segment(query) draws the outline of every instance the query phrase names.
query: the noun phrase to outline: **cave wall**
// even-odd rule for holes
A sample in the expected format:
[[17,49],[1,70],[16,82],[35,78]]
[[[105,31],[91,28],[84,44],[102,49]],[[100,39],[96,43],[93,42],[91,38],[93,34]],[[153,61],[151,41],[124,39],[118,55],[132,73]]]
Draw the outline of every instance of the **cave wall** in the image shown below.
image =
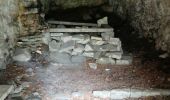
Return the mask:
[[17,5],[18,5],[18,0],[0,0],[0,69],[5,69],[6,65],[8,64],[10,60],[9,59],[12,54],[12,51],[14,47],[16,42],[15,43],[16,38],[16,34],[19,33],[19,29],[17,20],[18,18],[19,9]]
[[170,52],[170,0],[110,0],[109,3],[114,6],[112,7],[114,8],[113,11],[122,18],[124,19],[128,19],[130,23],[135,29],[139,31],[140,35],[141,35],[148,38],[149,39],[155,39],[155,46],[157,49],[161,49],[161,50]]
[[7,65],[12,61],[11,58],[13,56],[13,52],[15,49],[16,44],[17,42],[17,38],[26,35],[33,34],[37,32],[40,25],[39,24],[39,18],[37,6],[33,6],[35,2],[37,5],[37,0],[0,0],[0,70],[6,68],[6,64]]

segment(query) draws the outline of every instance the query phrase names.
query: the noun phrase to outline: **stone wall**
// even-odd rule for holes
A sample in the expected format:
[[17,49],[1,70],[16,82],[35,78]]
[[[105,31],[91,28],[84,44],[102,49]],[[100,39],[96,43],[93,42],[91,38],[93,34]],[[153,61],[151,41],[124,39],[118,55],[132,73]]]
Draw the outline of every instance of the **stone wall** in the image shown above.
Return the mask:
[[15,43],[16,38],[16,34],[19,33],[18,23],[17,21],[18,17],[18,13],[19,9],[17,5],[18,5],[18,0],[0,0],[0,69],[5,69],[7,62],[8,64],[10,60],[9,59],[12,54],[12,52],[16,42]]
[[139,33],[145,37],[153,39],[155,39],[156,48],[159,49],[170,52],[170,1],[168,0],[109,0],[111,5],[113,5],[114,9],[113,11],[122,18],[127,19],[131,22],[131,24],[135,29],[139,31]]
[[6,65],[10,62],[13,55],[13,50],[14,52],[17,41],[18,37],[38,33],[40,27],[39,20],[38,8],[37,7],[38,3],[37,0],[0,0],[0,39],[0,69],[5,69]]

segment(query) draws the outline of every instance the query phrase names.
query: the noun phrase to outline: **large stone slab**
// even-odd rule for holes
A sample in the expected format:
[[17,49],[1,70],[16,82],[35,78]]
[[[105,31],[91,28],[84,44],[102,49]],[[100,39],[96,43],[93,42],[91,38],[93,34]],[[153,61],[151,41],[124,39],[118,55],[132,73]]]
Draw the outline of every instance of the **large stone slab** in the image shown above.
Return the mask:
[[151,90],[147,89],[143,90],[137,89],[114,89],[116,90],[112,90],[111,93],[111,99],[121,99],[130,98],[128,97],[133,98],[145,97],[152,96],[167,95],[170,95],[170,91],[168,90],[155,89]]
[[104,40],[100,37],[95,36],[91,36],[91,40],[96,40],[101,41]]
[[109,90],[105,91],[107,90],[99,91],[93,91],[93,95],[94,97],[98,97],[103,99],[107,99],[106,98],[108,99],[115,100],[122,100],[130,98],[138,98],[142,97],[155,96],[169,96],[170,94],[170,90],[162,89],[134,89],[126,88],[124,89],[117,89]]
[[99,51],[98,51],[94,53],[94,59],[98,59],[104,55],[105,55],[105,52]]
[[122,51],[118,51],[116,52],[106,52],[105,56],[112,58],[119,59],[121,59],[123,54],[123,52]]
[[60,37],[64,35],[63,33],[50,33],[50,36],[55,37]]
[[97,27],[97,24],[91,23],[84,23],[72,22],[60,21],[56,21],[52,20],[47,22],[50,24],[58,24],[65,25],[78,26],[92,26]]
[[54,40],[52,40],[49,44],[49,50],[52,51],[59,51],[61,46],[61,42],[57,42]]
[[114,32],[108,32],[106,33],[101,33],[101,35],[104,41],[105,40],[107,41],[114,37]]
[[69,41],[67,42],[62,44],[61,48],[60,48],[59,52],[66,52],[71,50],[75,48],[75,41]]
[[43,34],[42,39],[43,43],[48,45],[51,40],[50,33],[46,32],[44,33]]
[[27,49],[25,49],[17,48],[14,53],[13,60],[15,61],[22,62],[26,62],[30,60],[31,58],[31,54],[29,50]]
[[95,40],[93,39],[89,42],[93,45],[102,45],[106,43],[106,41],[100,40]]
[[107,32],[113,32],[113,28],[51,28],[50,27],[49,32],[54,33],[58,32],[62,32],[65,33],[63,32],[68,33],[81,33],[79,32],[83,33],[87,33],[91,32],[94,33]]
[[94,52],[85,52],[84,51],[83,56],[93,58],[94,56]]
[[78,43],[82,44],[86,44],[90,42],[90,36],[86,34],[84,36],[84,40],[75,41]]
[[55,52],[51,52],[50,55],[50,61],[54,62],[52,63],[66,64],[71,64],[72,63],[71,60],[71,56],[69,54],[65,53]]
[[120,51],[121,49],[122,48],[116,45],[110,44],[105,44],[100,46],[98,45],[94,45],[93,47],[95,52],[96,51]]
[[72,36],[68,34],[63,34],[65,35],[61,36],[61,40],[65,43],[72,40]]
[[98,59],[97,58],[96,63],[101,64],[115,64],[115,60],[111,58],[106,57],[102,57]]
[[93,46],[90,44],[86,44],[85,49],[85,51],[94,51]]
[[81,44],[76,44],[74,49],[73,50],[73,55],[77,55],[82,54],[85,48],[85,46]]
[[121,45],[121,42],[119,38],[109,38],[111,39],[107,42],[114,45]]
[[0,100],[5,100],[6,97],[13,91],[14,87],[11,85],[0,85]]
[[127,55],[123,55],[121,59],[117,60],[116,61],[116,65],[128,65],[132,64],[133,58],[131,54],[125,54]]
[[95,97],[104,98],[102,99],[110,98],[111,92],[109,91],[93,91],[93,96]]
[[84,41],[85,39],[85,35],[81,34],[75,34],[77,35],[72,35],[72,40],[79,41]]
[[104,18],[98,20],[97,23],[99,27],[103,25],[108,25],[108,17],[104,17]]

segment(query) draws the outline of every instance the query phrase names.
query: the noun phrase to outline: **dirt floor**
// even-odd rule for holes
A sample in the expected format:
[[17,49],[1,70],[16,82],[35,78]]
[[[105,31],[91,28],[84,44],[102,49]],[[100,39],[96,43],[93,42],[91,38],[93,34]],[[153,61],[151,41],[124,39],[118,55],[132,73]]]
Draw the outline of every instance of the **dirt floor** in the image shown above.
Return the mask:
[[[165,89],[170,88],[170,73],[168,73],[163,70],[159,69],[161,65],[159,61],[145,61],[145,63],[142,63],[142,58],[140,58],[140,55],[135,55],[134,58],[133,64],[128,66],[124,66],[102,65],[98,65],[98,66],[97,70],[91,69],[88,64],[89,63],[94,61],[89,60],[83,64],[78,66],[79,65],[77,65],[72,68],[67,65],[63,65],[47,64],[43,65],[39,63],[35,62],[22,63],[18,64],[12,64],[8,66],[6,71],[3,74],[1,78],[1,84],[5,84],[6,82],[11,85],[11,82],[15,82],[18,86],[22,84],[24,82],[30,82],[29,86],[22,92],[22,95],[26,97],[30,96],[33,92],[38,92],[42,98],[42,100],[56,100],[53,98],[61,97],[65,97],[65,98],[69,97],[72,93],[76,92],[80,92],[83,93],[83,99],[81,100],[93,100],[95,99],[91,96],[91,92],[95,90],[109,90],[117,88],[167,88]],[[158,96],[160,97],[156,97],[142,98],[136,100],[170,100],[165,97],[162,97]],[[74,100],[79,100],[80,98],[76,99]],[[134,100],[129,98],[128,100]],[[55,99],[58,100],[60,99]]]

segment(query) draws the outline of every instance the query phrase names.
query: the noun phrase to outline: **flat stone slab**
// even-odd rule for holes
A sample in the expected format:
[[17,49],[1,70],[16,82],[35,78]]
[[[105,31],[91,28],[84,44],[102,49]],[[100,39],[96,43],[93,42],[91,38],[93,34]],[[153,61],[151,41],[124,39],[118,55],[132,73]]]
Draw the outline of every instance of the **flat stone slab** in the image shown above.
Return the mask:
[[105,56],[112,58],[119,59],[119,61],[122,57],[123,52],[121,51],[117,51],[119,52],[106,52]]
[[11,85],[0,85],[0,100],[5,100],[6,97],[13,91],[14,87]]
[[69,41],[63,44],[62,45],[59,51],[60,52],[66,52],[75,48],[75,41]]
[[92,33],[102,32],[100,33],[105,32],[113,32],[113,28],[76,28],[78,29],[74,28],[51,28],[50,27],[49,32],[54,33],[58,32],[69,33],[80,33],[80,32],[85,33],[94,32]]
[[30,60],[31,58],[31,54],[29,50],[25,49],[17,48],[15,51],[13,58],[14,61],[22,62],[26,62]]
[[99,25],[92,23],[86,23],[72,22],[60,21],[56,21],[52,20],[47,22],[50,24],[58,24],[65,25],[78,26],[92,26],[97,27]]
[[71,56],[70,55],[66,53],[52,52],[50,54],[50,58],[52,62],[62,64],[71,64],[72,63],[71,60]]
[[133,60],[133,59],[132,55],[128,54],[130,55],[123,55],[121,59],[116,60],[116,65],[128,65],[132,64]]
[[98,59],[97,58],[96,63],[101,64],[115,64],[115,60],[111,58],[106,57],[102,57]]
[[132,89],[126,88],[128,89],[124,88],[126,89],[116,89],[105,91],[107,90],[101,91],[93,91],[93,96],[96,97],[103,98],[103,99],[107,98],[115,100],[120,100],[124,99],[123,100],[127,98],[138,98],[142,97],[155,96],[160,96],[158,95],[162,96],[166,96],[170,95],[170,90],[162,89]]

